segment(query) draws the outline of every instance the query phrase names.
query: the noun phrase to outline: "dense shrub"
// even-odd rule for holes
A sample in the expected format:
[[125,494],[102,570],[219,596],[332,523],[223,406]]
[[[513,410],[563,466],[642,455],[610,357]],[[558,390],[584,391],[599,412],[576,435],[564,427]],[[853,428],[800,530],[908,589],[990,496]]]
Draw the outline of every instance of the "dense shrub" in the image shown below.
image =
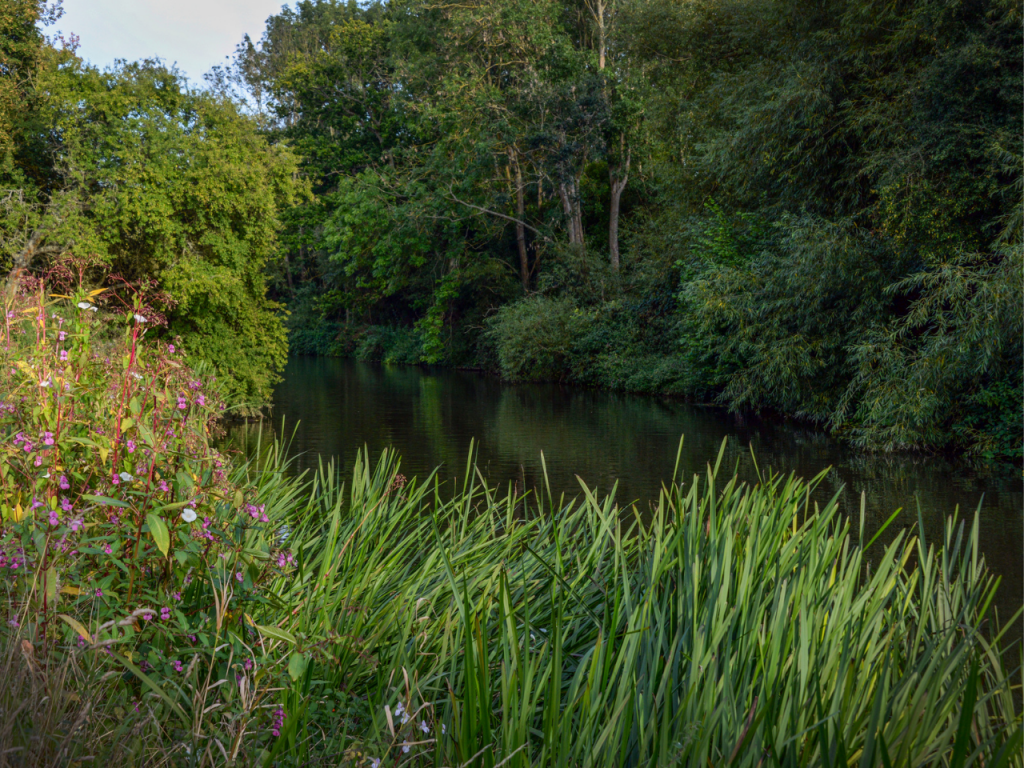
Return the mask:
[[590,317],[569,298],[551,298],[537,295],[501,308],[492,320],[489,332],[495,345],[502,375],[511,380],[563,380],[568,377],[567,363],[573,346],[590,325]]

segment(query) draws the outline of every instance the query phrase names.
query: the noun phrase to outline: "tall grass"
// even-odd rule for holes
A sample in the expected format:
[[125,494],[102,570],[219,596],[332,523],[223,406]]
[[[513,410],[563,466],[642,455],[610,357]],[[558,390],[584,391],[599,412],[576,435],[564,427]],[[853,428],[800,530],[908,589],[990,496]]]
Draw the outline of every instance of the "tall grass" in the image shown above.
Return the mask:
[[[245,639],[263,669],[287,670],[289,684],[267,691],[264,707],[279,707],[277,737],[241,728],[236,749],[200,751],[186,727],[159,726],[176,705],[191,724],[210,706],[233,707],[241,681],[208,681],[201,701],[194,687],[152,677],[143,685],[129,675],[80,677],[74,695],[111,702],[119,686],[137,685],[143,713],[89,721],[73,703],[49,719],[53,733],[45,764],[61,764],[69,740],[92,744],[75,757],[132,753],[140,763],[360,765],[529,766],[1021,766],[1022,724],[1009,681],[1015,665],[987,611],[998,585],[977,549],[978,519],[949,518],[942,541],[925,541],[921,531],[902,531],[888,544],[865,538],[863,521],[840,517],[835,498],[820,507],[809,501],[819,481],[771,475],[748,487],[720,472],[721,455],[700,474],[667,482],[649,520],[584,487],[573,500],[491,488],[469,460],[458,490],[446,489],[433,477],[404,481],[396,455],[387,452],[375,464],[363,453],[346,483],[330,463],[299,479],[288,478],[281,447],[271,445],[235,468],[235,481],[253,488],[297,564],[266,589],[271,598],[243,606],[251,632]],[[19,648],[9,644],[7,675],[21,675],[21,687],[0,694],[0,707],[8,718],[34,684]],[[26,764],[7,750],[27,747],[26,730],[0,729],[0,764]],[[18,718],[60,699],[38,694]],[[86,660],[96,650],[66,648],[65,659]],[[132,752],[126,731],[141,745]]]
[[835,498],[820,508],[808,502],[818,482],[771,475],[752,488],[719,476],[718,463],[692,478],[666,485],[649,523],[623,514],[611,496],[598,498],[583,486],[578,501],[500,492],[487,485],[470,462],[460,492],[447,497],[436,482],[400,484],[397,457],[386,454],[374,467],[363,455],[347,488],[328,464],[312,477],[308,505],[286,517],[300,565],[298,578],[275,585],[284,605],[299,607],[276,624],[319,661],[306,667],[289,709],[288,749],[308,748],[304,701],[328,690],[348,693],[359,715],[324,732],[316,751],[326,754],[473,766],[722,765],[1021,765],[1021,729],[998,632],[986,619],[997,584],[977,550],[977,520],[949,519],[942,542],[927,542],[920,532],[902,531],[887,545],[864,539],[863,522],[839,517]]

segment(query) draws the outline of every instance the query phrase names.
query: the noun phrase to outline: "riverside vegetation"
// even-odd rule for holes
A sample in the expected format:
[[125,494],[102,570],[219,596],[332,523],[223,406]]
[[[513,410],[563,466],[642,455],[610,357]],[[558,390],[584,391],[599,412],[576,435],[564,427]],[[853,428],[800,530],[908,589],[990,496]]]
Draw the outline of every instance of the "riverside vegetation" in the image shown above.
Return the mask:
[[806,419],[865,449],[946,451],[1021,461],[1024,411],[1022,285],[1022,17],[1015,0],[693,0],[471,0],[467,2],[301,0],[269,18],[262,36],[244,37],[235,57],[196,86],[159,61],[121,62],[103,72],[81,60],[73,36],[43,36],[43,23],[59,23],[59,3],[7,0],[0,9],[0,269],[21,266],[42,273],[61,255],[96,256],[122,278],[159,286],[166,338],[214,366],[232,407],[254,410],[266,401],[288,352],[484,368],[506,377],[661,393]]
[[713,461],[700,474],[669,479],[648,521],[583,487],[577,500],[489,487],[470,461],[458,488],[442,488],[433,477],[405,479],[396,456],[360,457],[349,479],[328,463],[309,475],[291,476],[280,444],[258,446],[252,459],[219,453],[212,442],[223,406],[216,377],[155,334],[160,322],[143,291],[81,288],[80,274],[57,271],[47,286],[27,277],[7,288],[0,348],[0,614],[0,765],[177,765],[542,766],[1022,766],[1022,721],[1012,675],[1020,669],[1020,648],[1007,647],[990,606],[997,585],[977,550],[977,518],[951,517],[939,542],[907,529],[887,544],[865,536],[862,522],[810,501],[818,480],[764,475],[755,486],[741,485]]

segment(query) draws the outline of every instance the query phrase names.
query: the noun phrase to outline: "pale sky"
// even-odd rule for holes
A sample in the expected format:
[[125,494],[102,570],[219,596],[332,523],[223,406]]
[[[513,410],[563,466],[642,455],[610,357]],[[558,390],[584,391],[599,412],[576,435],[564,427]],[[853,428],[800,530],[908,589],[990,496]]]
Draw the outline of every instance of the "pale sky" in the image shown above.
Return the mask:
[[196,84],[202,83],[202,75],[216,64],[223,64],[246,32],[255,40],[261,37],[267,17],[280,11],[286,0],[63,0],[64,16],[54,25],[43,30],[47,35],[75,33],[80,37],[79,55],[101,68],[108,66],[117,58],[133,60],[156,56],[165,60],[168,65],[175,63]]

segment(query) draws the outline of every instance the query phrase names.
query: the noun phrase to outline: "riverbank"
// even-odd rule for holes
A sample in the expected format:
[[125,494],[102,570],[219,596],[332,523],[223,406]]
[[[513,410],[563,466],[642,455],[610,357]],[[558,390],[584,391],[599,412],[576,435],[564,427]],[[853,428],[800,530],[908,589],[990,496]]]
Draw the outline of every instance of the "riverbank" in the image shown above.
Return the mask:
[[297,476],[277,443],[259,445],[249,460],[212,450],[219,408],[213,384],[165,346],[148,344],[143,315],[99,313],[83,293],[68,304],[46,305],[41,294],[17,298],[3,341],[3,367],[22,372],[3,381],[2,547],[4,563],[0,672],[9,683],[1,692],[0,764],[105,763],[212,765],[511,766],[761,764],[769,754],[780,764],[839,765],[860,751],[868,764],[957,763],[963,753],[981,753],[989,765],[1020,765],[1021,716],[1008,682],[1009,665],[989,612],[996,584],[977,551],[978,520],[949,520],[937,541],[921,529],[903,531],[886,544],[832,502],[808,506],[823,475],[806,482],[763,473],[753,485],[731,478],[721,452],[702,470],[671,476],[645,524],[625,522],[612,497],[587,490],[576,503],[489,486],[471,455],[456,494],[441,493],[435,476],[404,476],[393,452],[372,461],[365,452],[345,476],[330,464]]
[[[490,331],[474,334],[453,330],[450,351],[428,362],[422,330],[416,326],[397,326],[352,324],[328,320],[302,307],[288,323],[291,355],[335,357],[386,364],[476,371],[514,383],[557,383],[578,388],[666,397],[768,420],[776,420],[827,433],[867,454],[938,456],[976,464],[1022,466],[1024,442],[1020,439],[1021,388],[1005,387],[985,405],[999,412],[985,417],[950,414],[921,441],[866,442],[854,420],[838,419],[797,406],[788,410],[775,404],[744,400],[731,395],[727,369],[711,365],[693,342],[684,343],[676,338],[679,328],[665,316],[640,328],[599,311],[582,312],[564,307],[557,312],[512,312],[513,321],[493,324]],[[609,315],[622,315],[621,308]]]

